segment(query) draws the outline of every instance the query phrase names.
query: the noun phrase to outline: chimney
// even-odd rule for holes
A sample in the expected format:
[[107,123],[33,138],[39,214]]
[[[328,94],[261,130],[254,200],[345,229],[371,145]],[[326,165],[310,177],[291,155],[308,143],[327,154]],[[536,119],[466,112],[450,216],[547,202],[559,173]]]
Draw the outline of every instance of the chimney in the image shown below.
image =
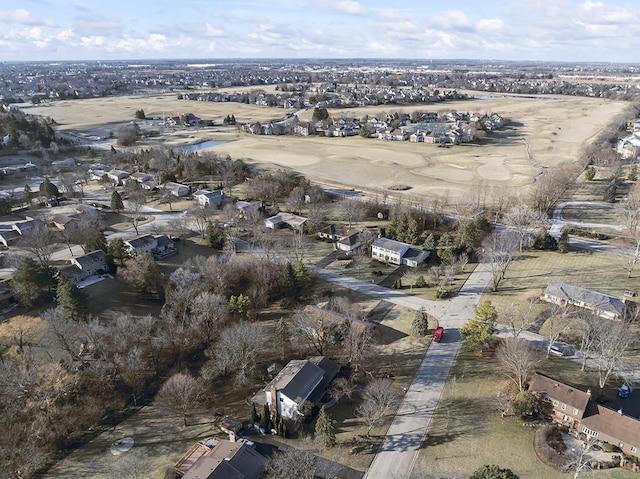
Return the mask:
[[277,415],[278,411],[277,398],[277,390],[275,386],[271,386],[270,390],[271,402],[270,407],[270,411],[273,416]]
[[229,441],[233,443],[234,442],[236,442],[236,434],[234,433],[230,433],[229,436]]

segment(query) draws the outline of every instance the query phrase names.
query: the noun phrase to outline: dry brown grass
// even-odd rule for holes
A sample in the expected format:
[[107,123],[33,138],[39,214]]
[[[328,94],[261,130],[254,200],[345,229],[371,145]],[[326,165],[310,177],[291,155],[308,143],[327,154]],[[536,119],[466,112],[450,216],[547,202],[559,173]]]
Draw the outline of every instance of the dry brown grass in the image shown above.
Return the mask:
[[[495,402],[496,393],[506,381],[498,371],[496,361],[491,358],[482,358],[463,350],[457,360],[429,430],[416,469],[442,477],[467,477],[477,468],[484,464],[494,464],[510,469],[522,479],[536,479],[540,478],[559,479],[567,476],[543,464],[536,456],[533,446],[535,428],[523,425],[523,420],[513,417],[501,417]],[[617,469],[596,472],[598,478],[624,479],[634,477],[632,472]],[[557,361],[550,361],[548,366],[551,370]]]
[[[496,112],[513,121],[513,125],[491,135],[481,144],[442,148],[432,145],[354,138],[311,138],[258,136],[238,133],[232,128],[216,128],[204,131],[185,129],[176,133],[194,143],[198,139],[223,137],[232,141],[215,149],[237,158],[247,158],[259,164],[277,165],[297,170],[313,180],[333,182],[365,188],[382,189],[394,184],[405,184],[412,188],[404,194],[409,196],[460,195],[472,182],[481,182],[512,190],[525,191],[542,168],[577,160],[582,144],[591,138],[616,114],[625,108],[626,103],[590,98],[561,96],[546,100],[509,97],[406,107],[382,106],[330,111],[334,115],[351,117],[378,116],[391,111],[410,112],[414,110]],[[177,95],[155,95],[143,97],[125,97],[64,101],[32,109],[30,113],[51,116],[66,130],[88,130],[133,120],[136,109],[143,108],[148,116],[191,111],[204,118],[210,118],[219,122],[228,114],[234,114],[240,123],[252,120],[262,122],[284,116],[285,110],[233,103],[198,102],[177,100]],[[169,131],[157,141],[175,141]]]

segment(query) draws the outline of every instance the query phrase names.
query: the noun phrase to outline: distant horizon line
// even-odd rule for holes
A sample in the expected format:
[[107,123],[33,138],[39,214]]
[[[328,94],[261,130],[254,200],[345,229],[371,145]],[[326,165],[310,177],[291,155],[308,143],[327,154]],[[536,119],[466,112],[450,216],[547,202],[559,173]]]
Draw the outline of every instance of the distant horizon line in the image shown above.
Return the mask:
[[389,62],[422,63],[436,62],[441,63],[452,63],[459,62],[480,64],[487,63],[534,64],[543,65],[547,64],[568,65],[601,65],[640,66],[640,63],[612,61],[601,61],[593,60],[589,61],[569,60],[517,60],[495,59],[451,58],[420,58],[370,57],[332,58],[324,57],[266,57],[262,58],[254,57],[229,57],[225,58],[205,57],[183,58],[168,58],[116,59],[86,59],[64,60],[57,59],[41,60],[0,60],[0,65],[13,64],[51,64],[74,63],[157,63],[162,62],[185,63],[201,63],[212,62],[221,63],[244,62],[250,63],[259,62],[334,62],[338,63],[349,62]]

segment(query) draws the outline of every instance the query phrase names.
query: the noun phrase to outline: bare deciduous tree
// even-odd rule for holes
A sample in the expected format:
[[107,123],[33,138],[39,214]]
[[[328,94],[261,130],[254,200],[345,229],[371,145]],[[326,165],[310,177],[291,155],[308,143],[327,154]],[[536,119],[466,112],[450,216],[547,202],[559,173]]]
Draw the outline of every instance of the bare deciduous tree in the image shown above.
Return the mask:
[[570,325],[569,323],[569,319],[574,313],[573,308],[569,305],[556,305],[553,309],[551,317],[544,323],[547,329],[546,339],[547,339],[546,357],[548,358],[555,343],[559,340],[562,335],[566,333]]
[[264,328],[261,324],[242,321],[228,327],[221,332],[218,340],[212,349],[210,349],[211,359],[206,367],[209,375],[217,373],[224,375],[233,373],[235,383],[239,385],[246,384],[249,376],[254,370],[259,353],[263,348],[265,333]]
[[528,341],[517,337],[511,338],[509,337],[504,340],[498,348],[496,352],[496,356],[503,372],[507,377],[511,379],[519,391],[524,391],[528,375],[540,364],[542,357],[538,350],[532,347]]
[[599,387],[603,388],[613,373],[625,373],[624,356],[629,349],[636,341],[636,335],[630,329],[629,324],[621,322],[616,322],[602,321],[599,326],[594,352],[594,358],[597,367],[599,378]]
[[49,269],[52,255],[56,251],[57,247],[56,239],[54,234],[44,221],[35,220],[33,224],[23,235],[19,243],[20,247],[33,255],[44,269]]
[[504,217],[506,223],[517,231],[519,239],[519,252],[522,252],[525,244],[525,239],[528,232],[532,229],[538,227],[547,222],[546,216],[542,213],[525,205],[520,205],[512,208]]
[[160,389],[156,396],[154,404],[158,409],[180,417],[185,427],[188,426],[188,416],[199,404],[204,394],[204,389],[201,380],[188,374],[180,373],[176,373],[167,380]]
[[341,216],[348,224],[348,227],[351,228],[353,224],[358,223],[362,217],[363,205],[362,201],[356,199],[348,198],[342,200],[339,205],[340,206]]
[[361,403],[356,410],[356,414],[364,420],[367,425],[367,435],[370,435],[372,429],[380,422],[387,412],[387,411],[396,407],[399,401],[400,395],[396,387],[390,379],[382,378],[384,379],[373,379],[364,389]]
[[518,338],[521,333],[528,330],[535,320],[534,301],[532,300],[528,300],[526,305],[524,305],[520,308],[513,303],[506,307],[500,315],[502,322],[507,324],[514,338]]
[[[506,278],[506,272],[513,259],[515,254],[518,250],[518,238],[515,232],[510,230],[494,231],[483,241],[481,256],[485,262],[489,263],[492,274],[492,291],[497,292],[500,284]],[[520,248],[522,247],[522,243],[520,243]]]

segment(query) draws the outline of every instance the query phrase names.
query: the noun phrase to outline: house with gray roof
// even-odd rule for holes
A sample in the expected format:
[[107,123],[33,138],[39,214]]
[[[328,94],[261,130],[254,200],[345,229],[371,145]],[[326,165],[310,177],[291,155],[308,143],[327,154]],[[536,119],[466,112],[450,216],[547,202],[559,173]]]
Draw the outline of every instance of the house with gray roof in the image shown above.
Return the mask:
[[266,402],[274,415],[278,414],[285,418],[295,420],[300,413],[299,408],[306,401],[314,405],[320,401],[330,383],[337,374],[339,367],[335,362],[323,356],[319,356],[304,360],[291,360],[263,390],[265,394]]
[[429,251],[413,248],[409,244],[383,237],[379,237],[372,243],[372,259],[386,263],[398,265],[407,265],[411,267],[416,267],[427,260],[430,255]]
[[624,298],[619,297],[606,294],[565,283],[557,282],[553,281],[547,286],[542,295],[542,299],[549,302],[560,305],[571,305],[589,310],[594,314],[605,319],[614,320],[619,320],[624,317],[626,310],[626,306]]
[[197,443],[189,449],[175,465],[174,470],[176,477],[187,479],[259,479],[262,475],[266,462],[266,458],[245,443],[212,438]]

